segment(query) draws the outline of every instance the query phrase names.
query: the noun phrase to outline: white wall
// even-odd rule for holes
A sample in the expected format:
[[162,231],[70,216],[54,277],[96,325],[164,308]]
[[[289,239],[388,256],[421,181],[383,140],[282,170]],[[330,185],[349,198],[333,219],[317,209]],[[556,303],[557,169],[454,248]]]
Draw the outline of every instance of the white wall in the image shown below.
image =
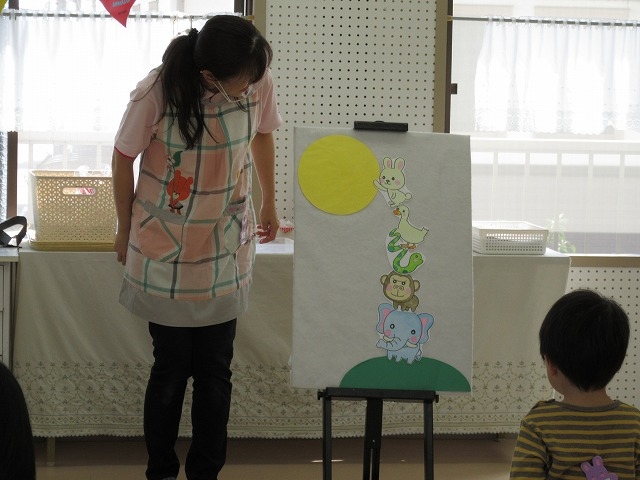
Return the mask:
[[217,13],[228,12],[233,12],[234,8],[234,0],[183,0],[184,8],[184,12],[192,15],[195,14]]

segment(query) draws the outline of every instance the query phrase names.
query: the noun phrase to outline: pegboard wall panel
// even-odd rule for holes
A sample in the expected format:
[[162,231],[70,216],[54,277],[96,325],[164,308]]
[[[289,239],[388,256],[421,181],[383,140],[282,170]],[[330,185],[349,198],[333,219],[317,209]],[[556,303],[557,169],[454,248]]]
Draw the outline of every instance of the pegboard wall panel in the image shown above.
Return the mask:
[[326,127],[352,127],[355,120],[372,121],[407,122],[411,131],[433,132],[434,80],[436,21],[436,0],[269,0],[267,6],[265,34],[274,50],[272,69],[279,99],[279,107],[284,123],[276,133],[277,162],[276,167],[276,190],[279,215],[292,221],[294,189],[293,129],[297,126]]
[[640,408],[640,387],[637,382],[640,372],[639,364],[640,346],[640,269],[636,268],[575,267],[570,270],[567,291],[583,288],[590,288],[616,300],[628,314],[631,326],[631,337],[626,360],[621,369],[608,388],[609,395]]

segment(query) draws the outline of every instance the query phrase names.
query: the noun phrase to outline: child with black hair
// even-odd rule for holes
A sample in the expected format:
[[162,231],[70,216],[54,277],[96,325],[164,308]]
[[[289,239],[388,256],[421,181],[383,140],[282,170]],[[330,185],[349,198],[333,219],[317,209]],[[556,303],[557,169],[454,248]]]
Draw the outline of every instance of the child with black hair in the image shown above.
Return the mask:
[[23,480],[35,480],[36,475],[34,445],[28,409],[23,392],[18,382],[10,370],[0,360],[0,479]]
[[619,480],[640,478],[640,411],[634,407],[610,398],[605,388],[622,366],[629,342],[630,328],[627,314],[615,301],[594,291],[581,289],[573,291],[563,296],[551,307],[542,324],[539,332],[540,350],[551,386],[564,397],[562,401],[552,400],[538,402],[522,421],[512,461],[510,479],[583,479]]

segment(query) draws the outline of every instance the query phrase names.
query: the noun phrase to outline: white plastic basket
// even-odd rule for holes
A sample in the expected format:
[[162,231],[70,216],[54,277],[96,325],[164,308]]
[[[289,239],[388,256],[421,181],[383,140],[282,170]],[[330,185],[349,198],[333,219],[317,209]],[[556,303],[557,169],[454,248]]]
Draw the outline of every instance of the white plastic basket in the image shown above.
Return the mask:
[[516,222],[503,221],[499,222],[473,222],[472,226],[473,238],[473,250],[478,253],[485,254],[521,255],[544,254],[546,249],[548,230],[538,226],[525,222]]
[[111,176],[99,171],[78,172],[58,170],[31,170],[29,180],[34,220],[35,239],[40,242],[67,244],[105,244],[114,242],[117,220],[113,196]]

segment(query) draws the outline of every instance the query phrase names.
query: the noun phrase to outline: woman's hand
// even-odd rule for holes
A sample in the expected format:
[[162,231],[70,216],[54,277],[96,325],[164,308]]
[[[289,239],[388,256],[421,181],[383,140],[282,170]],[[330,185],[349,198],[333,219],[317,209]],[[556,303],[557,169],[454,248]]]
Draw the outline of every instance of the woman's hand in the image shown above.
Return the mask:
[[117,255],[117,259],[122,265],[126,265],[126,260],[129,238],[129,231],[118,231],[115,238],[114,249]]
[[279,227],[279,220],[276,209],[275,202],[268,202],[267,204],[263,203],[260,210],[259,221],[256,234],[259,238],[259,243],[267,243],[273,241],[276,237]]

